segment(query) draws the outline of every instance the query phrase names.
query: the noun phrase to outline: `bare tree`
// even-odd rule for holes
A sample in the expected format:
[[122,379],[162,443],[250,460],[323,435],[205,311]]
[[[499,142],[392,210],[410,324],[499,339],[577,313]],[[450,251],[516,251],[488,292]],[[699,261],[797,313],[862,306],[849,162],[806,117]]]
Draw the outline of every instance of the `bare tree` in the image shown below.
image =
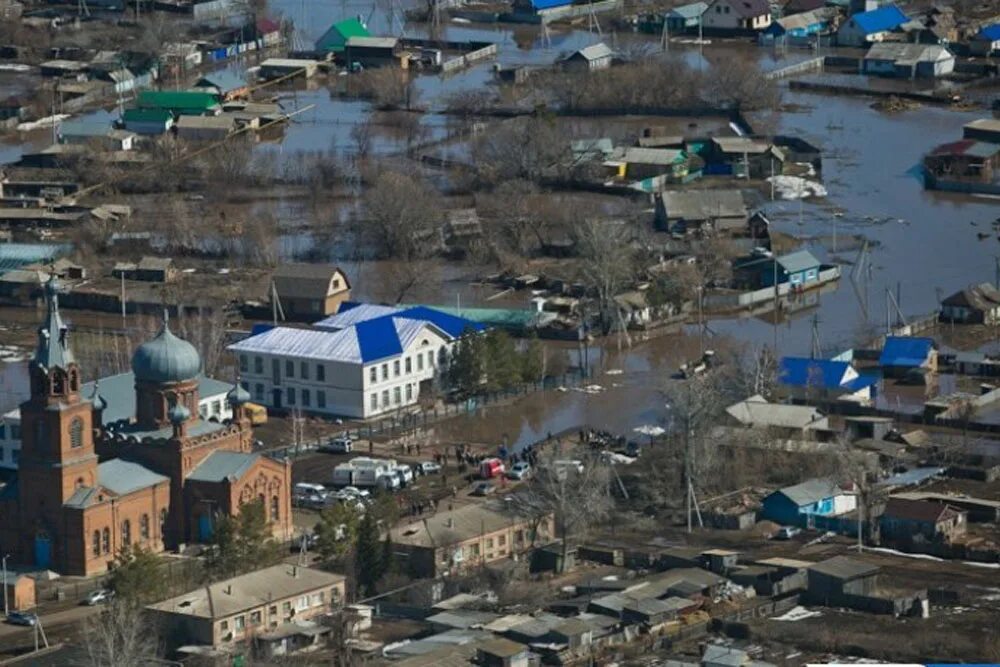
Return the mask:
[[364,216],[355,220],[355,231],[378,257],[399,259],[409,261],[427,256],[439,246],[442,211],[439,197],[429,184],[402,173],[386,171],[379,174],[371,188],[367,190],[363,198]]
[[565,566],[569,541],[584,535],[590,527],[607,517],[613,506],[613,500],[610,493],[610,473],[608,467],[588,451],[567,452],[563,454],[551,447],[541,451],[534,475],[524,491],[513,495],[513,505],[519,511],[531,517],[554,516],[555,528],[562,545],[562,562]]
[[472,143],[471,150],[476,179],[480,184],[491,187],[513,179],[522,179],[536,183],[548,179],[566,177],[572,164],[569,139],[553,119],[545,117],[514,118],[495,124],[477,136]]
[[134,604],[124,600],[114,599],[101,613],[88,617],[85,623],[86,664],[92,667],[145,667],[157,659],[158,646],[156,629],[150,626],[141,608]]
[[577,224],[574,234],[583,264],[581,270],[586,284],[593,289],[597,297],[599,322],[605,334],[617,325],[624,330],[622,313],[615,299],[636,276],[638,269],[634,250],[631,245],[628,230],[623,223],[584,219]]

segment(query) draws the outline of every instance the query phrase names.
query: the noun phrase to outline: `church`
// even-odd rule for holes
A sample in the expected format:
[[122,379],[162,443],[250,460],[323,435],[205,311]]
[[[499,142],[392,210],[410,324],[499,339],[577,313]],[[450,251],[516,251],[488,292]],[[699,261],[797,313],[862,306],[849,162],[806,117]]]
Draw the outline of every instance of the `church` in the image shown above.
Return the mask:
[[222,516],[236,516],[244,503],[261,501],[276,539],[291,539],[291,463],[252,453],[252,432],[246,405],[251,396],[237,383],[227,395],[234,417],[222,423],[200,419],[197,406],[201,359],[195,347],[173,334],[166,317],[157,336],[136,348],[131,362],[135,379],[136,417],[126,424],[102,425],[101,414],[108,406],[97,383],[90,396],[81,395],[82,380],[59,309],[57,283],[53,277],[46,286],[47,314],[38,331],[37,349],[29,366],[30,398],[21,405],[22,449],[17,478],[0,490],[0,550],[25,567],[53,570],[65,575],[89,576],[106,572],[122,548],[130,544],[158,552],[212,539],[214,523]]

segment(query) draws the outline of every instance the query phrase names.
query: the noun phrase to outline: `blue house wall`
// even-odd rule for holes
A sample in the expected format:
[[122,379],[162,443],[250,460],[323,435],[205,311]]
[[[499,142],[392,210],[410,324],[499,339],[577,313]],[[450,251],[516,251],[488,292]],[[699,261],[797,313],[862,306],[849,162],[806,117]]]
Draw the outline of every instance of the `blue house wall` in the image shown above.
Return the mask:
[[780,491],[767,496],[762,502],[762,517],[786,525],[807,526],[810,517],[831,515],[834,510],[834,501],[832,497],[822,499],[816,502],[802,506],[797,505]]

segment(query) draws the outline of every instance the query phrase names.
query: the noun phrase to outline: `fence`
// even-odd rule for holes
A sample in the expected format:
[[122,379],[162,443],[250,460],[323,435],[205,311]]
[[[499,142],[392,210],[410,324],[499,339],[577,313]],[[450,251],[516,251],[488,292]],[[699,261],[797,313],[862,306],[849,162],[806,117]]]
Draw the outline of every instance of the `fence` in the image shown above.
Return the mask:
[[579,387],[587,377],[581,369],[556,377],[547,377],[542,381],[520,385],[503,390],[484,394],[454,403],[445,403],[429,408],[377,418],[353,428],[347,428],[334,434],[295,445],[269,450],[270,454],[280,457],[293,458],[313,451],[333,438],[346,436],[356,440],[371,440],[377,437],[392,439],[411,433],[447,419],[475,413],[483,408],[501,403],[536,392],[559,387]]
[[[79,602],[92,592],[104,588],[106,583],[102,577],[93,577],[88,579],[71,581],[63,579],[47,581],[36,581],[36,598],[38,603],[49,602]],[[163,560],[160,567],[166,568],[167,597],[183,594],[196,586],[201,580],[201,562],[193,559]]]
[[[775,290],[772,286],[761,289],[734,294],[719,294],[709,295],[706,300],[706,307],[719,309],[751,307],[756,304],[766,302],[775,298]],[[821,269],[818,273],[818,277],[816,281],[808,284],[808,290],[839,279],[841,275],[841,270],[839,266],[834,266]],[[800,294],[791,283],[786,282],[779,284],[777,291],[779,297]]]
[[766,73],[765,78],[769,80],[776,80],[787,77],[809,72],[822,71],[824,67],[825,57],[818,57]]

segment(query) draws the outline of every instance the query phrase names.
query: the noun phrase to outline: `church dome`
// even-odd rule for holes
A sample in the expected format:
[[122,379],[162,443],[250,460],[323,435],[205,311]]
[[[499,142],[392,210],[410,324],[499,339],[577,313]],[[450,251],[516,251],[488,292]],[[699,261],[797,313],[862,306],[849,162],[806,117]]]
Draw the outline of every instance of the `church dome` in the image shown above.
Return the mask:
[[168,417],[172,424],[180,424],[186,421],[190,418],[191,414],[190,410],[180,403],[176,403],[168,410]]
[[236,384],[227,394],[227,398],[231,405],[236,406],[250,402],[251,397],[248,391],[239,384]]
[[201,368],[200,356],[194,346],[178,337],[170,331],[168,324],[165,320],[163,326],[156,337],[144,343],[137,348],[132,359],[132,369],[137,380],[159,384],[191,380],[197,376]]

